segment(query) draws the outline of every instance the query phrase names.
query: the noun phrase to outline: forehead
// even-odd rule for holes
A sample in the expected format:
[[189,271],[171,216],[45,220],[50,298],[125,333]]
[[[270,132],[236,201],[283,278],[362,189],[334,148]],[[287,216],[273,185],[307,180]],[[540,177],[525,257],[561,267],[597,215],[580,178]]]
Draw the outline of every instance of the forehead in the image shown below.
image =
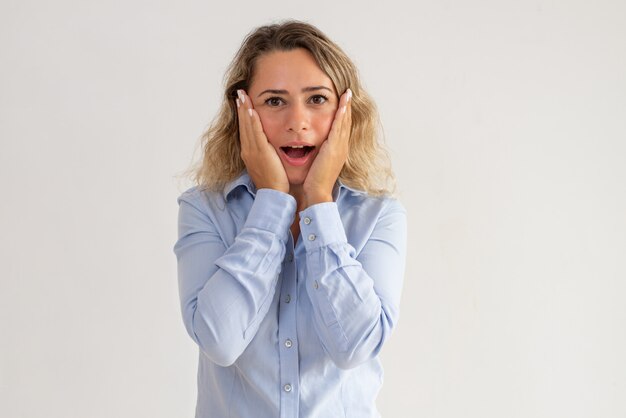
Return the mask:
[[305,49],[300,48],[288,51],[273,51],[260,56],[255,62],[254,71],[254,75],[249,89],[262,88],[285,89],[299,87],[303,87],[315,85],[322,85],[334,90],[333,82],[328,76],[320,67],[311,53]]

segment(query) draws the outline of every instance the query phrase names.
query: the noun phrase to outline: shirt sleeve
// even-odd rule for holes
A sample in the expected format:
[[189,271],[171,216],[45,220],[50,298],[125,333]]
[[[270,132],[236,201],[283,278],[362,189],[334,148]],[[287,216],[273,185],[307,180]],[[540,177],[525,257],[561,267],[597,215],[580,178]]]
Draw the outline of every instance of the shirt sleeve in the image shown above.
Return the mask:
[[300,223],[302,238],[306,248],[306,259],[308,274],[306,279],[307,291],[314,309],[314,326],[325,349],[338,367],[345,368],[355,367],[377,355],[397,322],[404,272],[406,245],[406,212],[398,201],[391,199],[376,221],[373,231],[357,256],[355,250],[348,242],[336,202],[327,202],[313,205],[300,213]]
[[183,320],[188,333],[210,359],[221,366],[231,365],[245,349],[257,331],[260,323],[267,313],[272,301],[285,252],[285,245],[296,208],[295,199],[288,194],[269,189],[259,189],[244,225],[232,244],[228,248],[222,239],[214,216],[209,216],[199,199],[188,196],[179,198],[178,240],[174,247],[178,263],[179,290]]

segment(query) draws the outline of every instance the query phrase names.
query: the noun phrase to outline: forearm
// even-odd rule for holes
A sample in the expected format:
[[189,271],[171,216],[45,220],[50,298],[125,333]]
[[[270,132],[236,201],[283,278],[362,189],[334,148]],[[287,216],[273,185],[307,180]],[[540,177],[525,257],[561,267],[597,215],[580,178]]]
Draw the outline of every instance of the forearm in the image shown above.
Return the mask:
[[326,350],[339,367],[348,368],[356,366],[376,355],[396,324],[399,313],[399,302],[404,269],[405,243],[405,217],[402,211],[391,213],[378,220],[378,224],[367,243],[357,257],[354,248],[348,243],[335,203],[325,203],[301,212],[301,229],[307,252],[307,291],[314,307],[314,322],[315,328]]
[[220,237],[210,233],[198,234],[191,233],[181,238],[178,252],[179,280],[184,322],[189,334],[210,359],[221,365],[231,365],[245,349],[255,334],[261,321],[267,313],[273,297],[285,252],[285,244],[296,204],[289,195],[274,191],[259,190],[243,227],[231,245],[226,249]]

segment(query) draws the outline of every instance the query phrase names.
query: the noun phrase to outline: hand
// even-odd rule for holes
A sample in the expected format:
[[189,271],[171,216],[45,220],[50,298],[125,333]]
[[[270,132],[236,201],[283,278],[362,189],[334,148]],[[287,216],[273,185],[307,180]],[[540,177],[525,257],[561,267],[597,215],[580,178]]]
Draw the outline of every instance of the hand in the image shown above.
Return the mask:
[[266,188],[274,189],[287,193],[289,192],[289,182],[280,158],[264,134],[261,122],[257,112],[253,109],[251,100],[243,90],[238,90],[238,99],[236,99],[239,125],[239,135],[241,146],[241,155],[250,176],[257,189]]
[[314,204],[324,202],[332,202],[332,194],[333,188],[343,166],[347,159],[349,148],[349,141],[351,130],[351,102],[352,92],[348,88],[345,93],[341,96],[340,101],[328,138],[322,143],[319,151],[310,169],[304,182],[303,188],[305,196],[305,208]]

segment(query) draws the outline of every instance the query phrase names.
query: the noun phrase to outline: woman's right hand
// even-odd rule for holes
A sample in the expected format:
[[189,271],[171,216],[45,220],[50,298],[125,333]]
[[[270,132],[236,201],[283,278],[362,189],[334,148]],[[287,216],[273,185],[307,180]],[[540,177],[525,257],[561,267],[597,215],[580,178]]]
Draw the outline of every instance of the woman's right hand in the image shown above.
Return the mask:
[[237,90],[238,98],[236,102],[238,114],[239,128],[239,135],[241,147],[241,156],[247,169],[248,173],[257,189],[268,188],[273,189],[287,193],[289,192],[289,182],[280,158],[274,148],[268,141],[263,129],[258,113],[254,110],[249,96],[242,90]]

